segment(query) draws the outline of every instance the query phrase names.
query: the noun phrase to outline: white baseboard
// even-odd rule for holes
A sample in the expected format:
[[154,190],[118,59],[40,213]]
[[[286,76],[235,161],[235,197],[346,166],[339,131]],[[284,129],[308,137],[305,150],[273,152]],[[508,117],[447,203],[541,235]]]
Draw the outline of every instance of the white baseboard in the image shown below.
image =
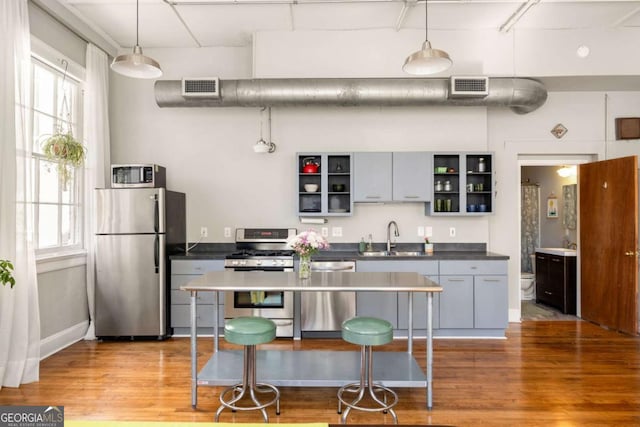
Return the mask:
[[71,345],[83,339],[87,331],[90,322],[87,320],[66,329],[55,334],[45,338],[40,341],[40,355],[41,353],[40,361]]

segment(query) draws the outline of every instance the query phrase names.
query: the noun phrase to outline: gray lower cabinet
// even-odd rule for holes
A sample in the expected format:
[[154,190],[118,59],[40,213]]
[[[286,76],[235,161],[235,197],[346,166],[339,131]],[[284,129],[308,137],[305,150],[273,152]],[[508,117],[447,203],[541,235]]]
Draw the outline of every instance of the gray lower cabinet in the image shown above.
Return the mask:
[[458,276],[440,275],[440,284],[443,290],[440,296],[440,328],[445,329],[473,329],[474,325],[474,301],[473,276]]
[[507,327],[508,323],[508,283],[506,275],[497,275],[493,276],[474,276],[474,327],[484,329],[503,329]]
[[[190,293],[179,290],[181,286],[209,271],[224,271],[224,260],[171,260],[171,325],[174,335],[190,335]],[[202,292],[197,295],[197,314],[198,334],[213,334],[214,320],[213,311],[215,297],[214,292]],[[218,319],[221,331],[224,325],[224,293],[218,293]]]
[[437,335],[444,336],[503,336],[505,329],[508,325],[508,298],[507,261],[440,261],[440,283],[443,289],[440,299],[440,329]]
[[[397,305],[398,293],[394,292],[356,292],[356,316],[368,316],[381,318],[387,320],[392,324],[394,329],[398,329],[398,309]],[[357,261],[356,267],[356,271],[361,272],[389,272],[394,266],[395,261]]]
[[[392,323],[396,330],[404,331],[408,330],[408,308],[409,294],[405,292],[392,293],[380,292],[362,292],[357,294],[356,301],[356,315],[367,315],[384,318]],[[437,282],[438,268],[438,261],[389,260],[380,260],[378,261],[358,261],[356,271],[365,272],[417,272],[424,275]],[[427,323],[427,295],[423,293],[413,293],[413,311],[412,316],[413,328],[416,333],[426,332]],[[434,294],[433,309],[434,328],[438,328],[439,310],[439,294]]]

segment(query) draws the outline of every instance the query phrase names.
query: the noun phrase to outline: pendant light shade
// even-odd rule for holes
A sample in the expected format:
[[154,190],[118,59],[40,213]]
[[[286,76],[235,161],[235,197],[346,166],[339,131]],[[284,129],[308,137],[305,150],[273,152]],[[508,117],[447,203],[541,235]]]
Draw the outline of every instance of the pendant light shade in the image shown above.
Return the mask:
[[427,39],[423,44],[421,50],[412,53],[405,61],[403,67],[403,71],[409,74],[418,75],[425,75],[438,73],[446,70],[453,64],[448,54],[444,51],[432,48],[430,43]]
[[444,51],[432,48],[428,36],[428,5],[426,0],[425,1],[425,40],[420,50],[413,53],[407,57],[403,66],[403,71],[409,74],[416,75],[426,75],[438,73],[446,70],[453,64],[448,54]]
[[138,1],[136,1],[136,43],[131,54],[125,54],[117,56],[113,61],[111,65],[111,69],[116,72],[125,76],[135,78],[143,78],[150,79],[162,77],[162,71],[158,62],[152,58],[145,56],[138,42],[138,33],[139,27],[138,22],[139,18],[138,5]]

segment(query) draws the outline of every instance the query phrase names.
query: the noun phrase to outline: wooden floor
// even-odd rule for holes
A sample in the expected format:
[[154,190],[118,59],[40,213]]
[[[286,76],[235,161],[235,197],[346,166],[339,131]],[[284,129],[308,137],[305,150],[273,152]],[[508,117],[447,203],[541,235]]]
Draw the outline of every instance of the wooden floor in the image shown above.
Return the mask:
[[[640,339],[605,330],[587,322],[575,321],[537,321],[510,325],[507,340],[436,340],[434,348],[434,409],[427,412],[425,391],[418,389],[400,389],[397,411],[400,424],[443,424],[460,426],[497,425],[520,426],[640,426]],[[3,388],[0,392],[0,405],[64,405],[66,420],[114,420],[211,421],[217,405],[218,387],[199,387],[198,409],[191,409],[189,339],[176,338],[161,342],[80,342],[44,360],[41,365],[40,381],[17,389]],[[282,414],[276,418],[273,408],[269,411],[272,423],[320,422],[337,423],[335,390],[330,388],[282,388]],[[279,339],[267,347],[296,350],[316,348],[349,349],[354,348],[337,340],[318,339],[298,341]],[[355,413],[348,420],[356,424],[391,423],[390,415]],[[252,422],[261,420],[257,413],[224,411],[220,422]],[[212,354],[211,338],[199,340],[200,365]],[[418,341],[413,349],[424,368],[425,343]],[[375,351],[404,350],[407,341],[397,341]]]

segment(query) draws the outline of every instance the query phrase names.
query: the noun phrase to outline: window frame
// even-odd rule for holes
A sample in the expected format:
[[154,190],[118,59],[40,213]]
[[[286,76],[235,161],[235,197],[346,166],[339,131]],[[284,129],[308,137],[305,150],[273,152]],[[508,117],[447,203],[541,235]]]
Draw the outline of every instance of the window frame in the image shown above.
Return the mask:
[[[59,107],[61,100],[58,89],[62,80],[71,81],[76,87],[75,99],[71,100],[70,123],[75,137],[86,145],[83,136],[83,112],[84,82],[67,70],[66,77],[64,68],[57,66],[50,60],[32,52],[31,61],[32,75],[31,82],[31,96],[29,108],[32,146],[31,155],[31,162],[33,182],[32,186],[33,224],[33,243],[37,259],[48,259],[86,253],[85,242],[85,176],[83,167],[76,168],[73,172],[73,178],[69,184],[71,193],[67,202],[63,198],[64,190],[62,184],[58,182],[56,201],[41,202],[40,197],[40,186],[42,182],[40,173],[42,162],[52,163],[40,151],[41,138],[36,138],[35,131],[35,114],[44,114],[52,119],[54,123],[54,129],[60,122],[60,114]],[[53,116],[49,113],[35,110],[35,70],[37,66],[54,75],[54,107]],[[40,230],[39,223],[42,206],[57,206],[57,222],[56,245],[40,248]],[[75,219],[69,228],[71,233],[77,236],[74,243],[67,245],[63,244],[63,213],[66,208],[75,211],[71,216]],[[68,68],[77,69],[78,65],[74,64]],[[63,127],[67,119],[62,118]],[[58,58],[57,62],[64,62]]]

